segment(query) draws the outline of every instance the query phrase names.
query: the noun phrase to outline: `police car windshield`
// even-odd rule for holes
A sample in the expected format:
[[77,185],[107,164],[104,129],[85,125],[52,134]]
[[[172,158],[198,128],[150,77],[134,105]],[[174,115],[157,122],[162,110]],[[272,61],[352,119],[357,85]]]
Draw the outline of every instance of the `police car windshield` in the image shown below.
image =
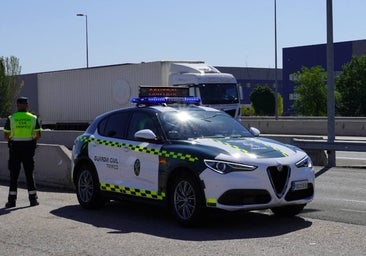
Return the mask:
[[168,138],[172,140],[183,140],[208,137],[213,138],[236,137],[253,137],[253,135],[240,123],[231,117],[224,113],[213,111],[180,111],[178,112],[166,112],[162,114],[161,119],[164,131]]

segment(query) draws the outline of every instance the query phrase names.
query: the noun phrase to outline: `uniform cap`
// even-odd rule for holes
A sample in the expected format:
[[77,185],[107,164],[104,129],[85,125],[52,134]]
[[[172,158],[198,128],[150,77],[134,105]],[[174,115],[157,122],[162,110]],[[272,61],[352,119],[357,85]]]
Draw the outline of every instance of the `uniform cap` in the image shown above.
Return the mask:
[[28,98],[26,97],[19,97],[17,100],[17,104],[28,104]]

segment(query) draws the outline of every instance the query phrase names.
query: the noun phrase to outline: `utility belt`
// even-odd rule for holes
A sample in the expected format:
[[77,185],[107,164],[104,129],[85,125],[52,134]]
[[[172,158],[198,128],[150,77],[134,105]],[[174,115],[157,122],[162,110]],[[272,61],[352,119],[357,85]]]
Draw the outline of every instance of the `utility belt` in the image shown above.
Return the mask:
[[8,146],[10,148],[27,148],[32,149],[36,148],[37,144],[37,141],[34,139],[11,139],[10,141],[9,139]]

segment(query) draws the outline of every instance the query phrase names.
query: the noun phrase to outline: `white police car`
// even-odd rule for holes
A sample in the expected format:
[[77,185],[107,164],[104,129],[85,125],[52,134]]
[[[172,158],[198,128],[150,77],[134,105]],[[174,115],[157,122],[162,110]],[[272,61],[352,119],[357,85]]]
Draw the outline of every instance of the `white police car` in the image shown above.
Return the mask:
[[[83,134],[76,139],[73,149],[72,177],[79,203],[83,208],[100,208],[110,199],[122,199],[128,197],[134,199],[144,199],[157,202],[167,203],[173,214],[180,223],[187,225],[195,224],[203,217],[207,208],[217,208],[230,211],[241,210],[271,209],[274,214],[289,216],[298,214],[314,197],[314,172],[310,157],[300,148],[257,136],[255,129],[248,130],[237,121],[225,113],[214,109],[192,104],[165,104],[175,102],[181,98],[170,98],[147,97],[135,99],[136,107],[115,110],[98,116]],[[185,100],[197,100],[185,96]]]

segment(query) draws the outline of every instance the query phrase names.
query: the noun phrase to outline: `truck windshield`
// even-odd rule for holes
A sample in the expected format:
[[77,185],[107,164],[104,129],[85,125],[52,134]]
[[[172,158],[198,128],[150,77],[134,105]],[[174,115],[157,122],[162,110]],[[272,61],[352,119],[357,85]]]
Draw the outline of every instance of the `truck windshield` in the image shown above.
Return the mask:
[[237,85],[235,84],[206,84],[200,87],[200,96],[203,104],[224,104],[239,103],[239,98],[238,94]]

